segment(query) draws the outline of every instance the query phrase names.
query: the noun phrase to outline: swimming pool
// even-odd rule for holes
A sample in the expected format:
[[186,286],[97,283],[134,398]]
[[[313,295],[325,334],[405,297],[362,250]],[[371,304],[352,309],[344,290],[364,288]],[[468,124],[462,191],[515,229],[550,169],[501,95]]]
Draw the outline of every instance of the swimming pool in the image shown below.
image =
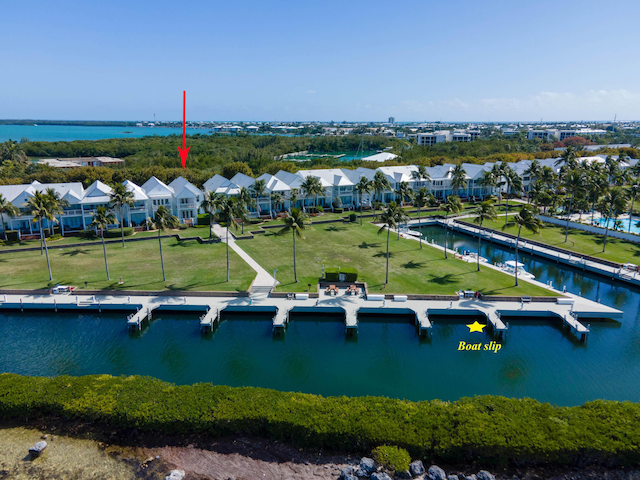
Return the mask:
[[[636,218],[624,218],[619,220],[623,226],[622,231],[640,234],[640,227],[638,227],[638,223],[640,219]],[[603,218],[595,220],[595,221],[599,226],[613,228],[614,220],[610,219],[605,222]],[[631,223],[631,227],[629,231],[629,229]]]

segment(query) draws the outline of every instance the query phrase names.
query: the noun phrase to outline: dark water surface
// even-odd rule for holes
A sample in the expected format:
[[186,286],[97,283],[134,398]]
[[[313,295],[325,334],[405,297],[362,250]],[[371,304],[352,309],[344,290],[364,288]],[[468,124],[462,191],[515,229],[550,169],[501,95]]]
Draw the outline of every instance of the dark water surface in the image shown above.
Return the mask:
[[[345,338],[344,324],[338,319],[295,316],[283,337],[272,337],[270,318],[230,316],[213,335],[200,336],[197,314],[157,313],[150,326],[140,334],[128,334],[124,314],[16,313],[0,315],[0,371],[32,375],[136,374],[149,375],[180,384],[207,382],[237,386],[256,386],[329,395],[378,395],[419,400],[439,398],[449,400],[477,394],[497,394],[512,397],[530,397],[562,405],[574,405],[598,398],[640,401],[640,290],[614,284],[602,278],[525,255],[520,260],[541,281],[553,280],[553,284],[625,311],[623,322],[593,323],[588,345],[584,345],[560,330],[558,323],[546,320],[510,321],[510,334],[497,353],[486,351],[458,351],[459,342],[489,344],[493,339],[486,333],[469,333],[468,319],[451,320],[435,318],[433,340],[420,340],[413,326],[406,318],[386,323],[372,317],[362,318],[357,338]],[[508,249],[489,244],[484,246],[482,254],[494,262],[514,258]],[[451,246],[475,251],[477,243],[471,237],[450,233]],[[428,227],[424,229],[426,237],[444,241],[440,227]]]

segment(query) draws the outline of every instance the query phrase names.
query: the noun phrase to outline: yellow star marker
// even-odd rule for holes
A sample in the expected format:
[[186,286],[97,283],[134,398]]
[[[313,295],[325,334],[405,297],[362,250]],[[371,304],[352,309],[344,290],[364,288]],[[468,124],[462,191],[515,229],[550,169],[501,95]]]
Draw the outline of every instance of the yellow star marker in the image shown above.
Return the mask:
[[483,332],[483,328],[487,325],[483,325],[476,321],[472,324],[465,325],[470,328],[470,333],[473,332]]

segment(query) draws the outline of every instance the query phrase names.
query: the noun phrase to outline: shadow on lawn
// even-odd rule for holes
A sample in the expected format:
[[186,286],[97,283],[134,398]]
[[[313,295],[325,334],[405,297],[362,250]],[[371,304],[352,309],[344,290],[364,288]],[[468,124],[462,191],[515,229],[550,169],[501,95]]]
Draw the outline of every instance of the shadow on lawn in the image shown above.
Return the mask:
[[447,285],[456,283],[459,281],[455,277],[460,276],[455,274],[448,274],[437,276],[433,274],[429,275],[430,280],[428,281],[440,285]]
[[362,249],[377,248],[380,246],[380,243],[368,243],[365,241],[362,242],[362,243],[358,245],[358,248]]
[[409,269],[415,269],[422,268],[426,267],[425,262],[416,262],[412,260],[400,266],[404,267],[402,268]]
[[81,254],[86,255],[90,254],[92,252],[88,251],[90,250],[77,248],[72,250],[63,252],[59,255],[64,256],[76,256]]
[[336,232],[343,231],[347,230],[347,227],[343,226],[336,226],[335,224],[331,224],[329,227],[325,228],[325,231],[332,232]]
[[[386,251],[382,251],[373,255],[373,257],[380,258],[386,258],[387,254]],[[391,251],[389,251],[389,258],[393,258],[396,254],[395,252]]]

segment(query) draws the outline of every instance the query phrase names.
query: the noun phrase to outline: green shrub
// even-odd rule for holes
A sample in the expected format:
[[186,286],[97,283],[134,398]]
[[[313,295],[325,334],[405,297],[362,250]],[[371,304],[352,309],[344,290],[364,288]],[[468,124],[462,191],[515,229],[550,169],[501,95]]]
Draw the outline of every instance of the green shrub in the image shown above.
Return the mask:
[[55,234],[49,237],[45,239],[49,242],[61,239],[64,237],[60,234]]
[[209,214],[198,214],[197,224],[200,225],[210,225],[210,218]]
[[351,222],[355,222],[357,219],[357,214],[355,212],[351,212],[349,215],[349,221]]
[[6,233],[6,242],[9,243],[14,242],[18,242],[19,240],[19,232],[15,230],[7,230]]
[[[105,230],[104,234],[105,238],[112,238],[121,237],[122,233],[120,228],[115,228],[117,229],[111,229]],[[135,231],[133,227],[124,227],[124,235],[125,237],[133,235]]]
[[96,237],[96,233],[95,230],[89,229],[85,230],[80,230],[79,233],[80,236],[87,239],[91,239]]
[[517,460],[518,464],[563,465],[583,464],[636,465],[640,462],[640,403],[598,400],[574,407],[557,407],[531,399],[511,399],[495,396],[464,398],[454,402],[432,401],[415,402],[381,397],[330,397],[249,387],[236,388],[205,383],[177,386],[150,377],[97,375],[78,377],[32,377],[0,373],[0,421],[43,421],[51,424],[58,419],[92,424],[107,431],[129,432],[134,429],[144,435],[218,438],[226,436],[254,436],[288,443],[298,448],[312,448],[366,454],[379,445],[396,445],[407,450],[412,457],[432,462],[455,463],[462,461],[487,465],[506,464]]
[[184,223],[180,223],[178,226],[179,230],[185,230],[189,228],[189,226],[188,225]]
[[322,213],[324,212],[324,208],[321,206],[317,206],[316,208],[315,206],[315,211],[318,213]]
[[343,213],[344,211],[344,209],[342,208],[334,208],[334,213]]
[[387,469],[396,472],[401,472],[409,470],[409,466],[411,462],[411,458],[407,450],[394,446],[388,446],[386,445],[377,447],[372,451],[372,455],[375,461]]
[[356,282],[358,275],[358,271],[354,268],[340,268],[342,269],[334,268],[325,268],[325,279],[328,281],[339,281],[339,275],[344,273],[345,277],[345,282]]

